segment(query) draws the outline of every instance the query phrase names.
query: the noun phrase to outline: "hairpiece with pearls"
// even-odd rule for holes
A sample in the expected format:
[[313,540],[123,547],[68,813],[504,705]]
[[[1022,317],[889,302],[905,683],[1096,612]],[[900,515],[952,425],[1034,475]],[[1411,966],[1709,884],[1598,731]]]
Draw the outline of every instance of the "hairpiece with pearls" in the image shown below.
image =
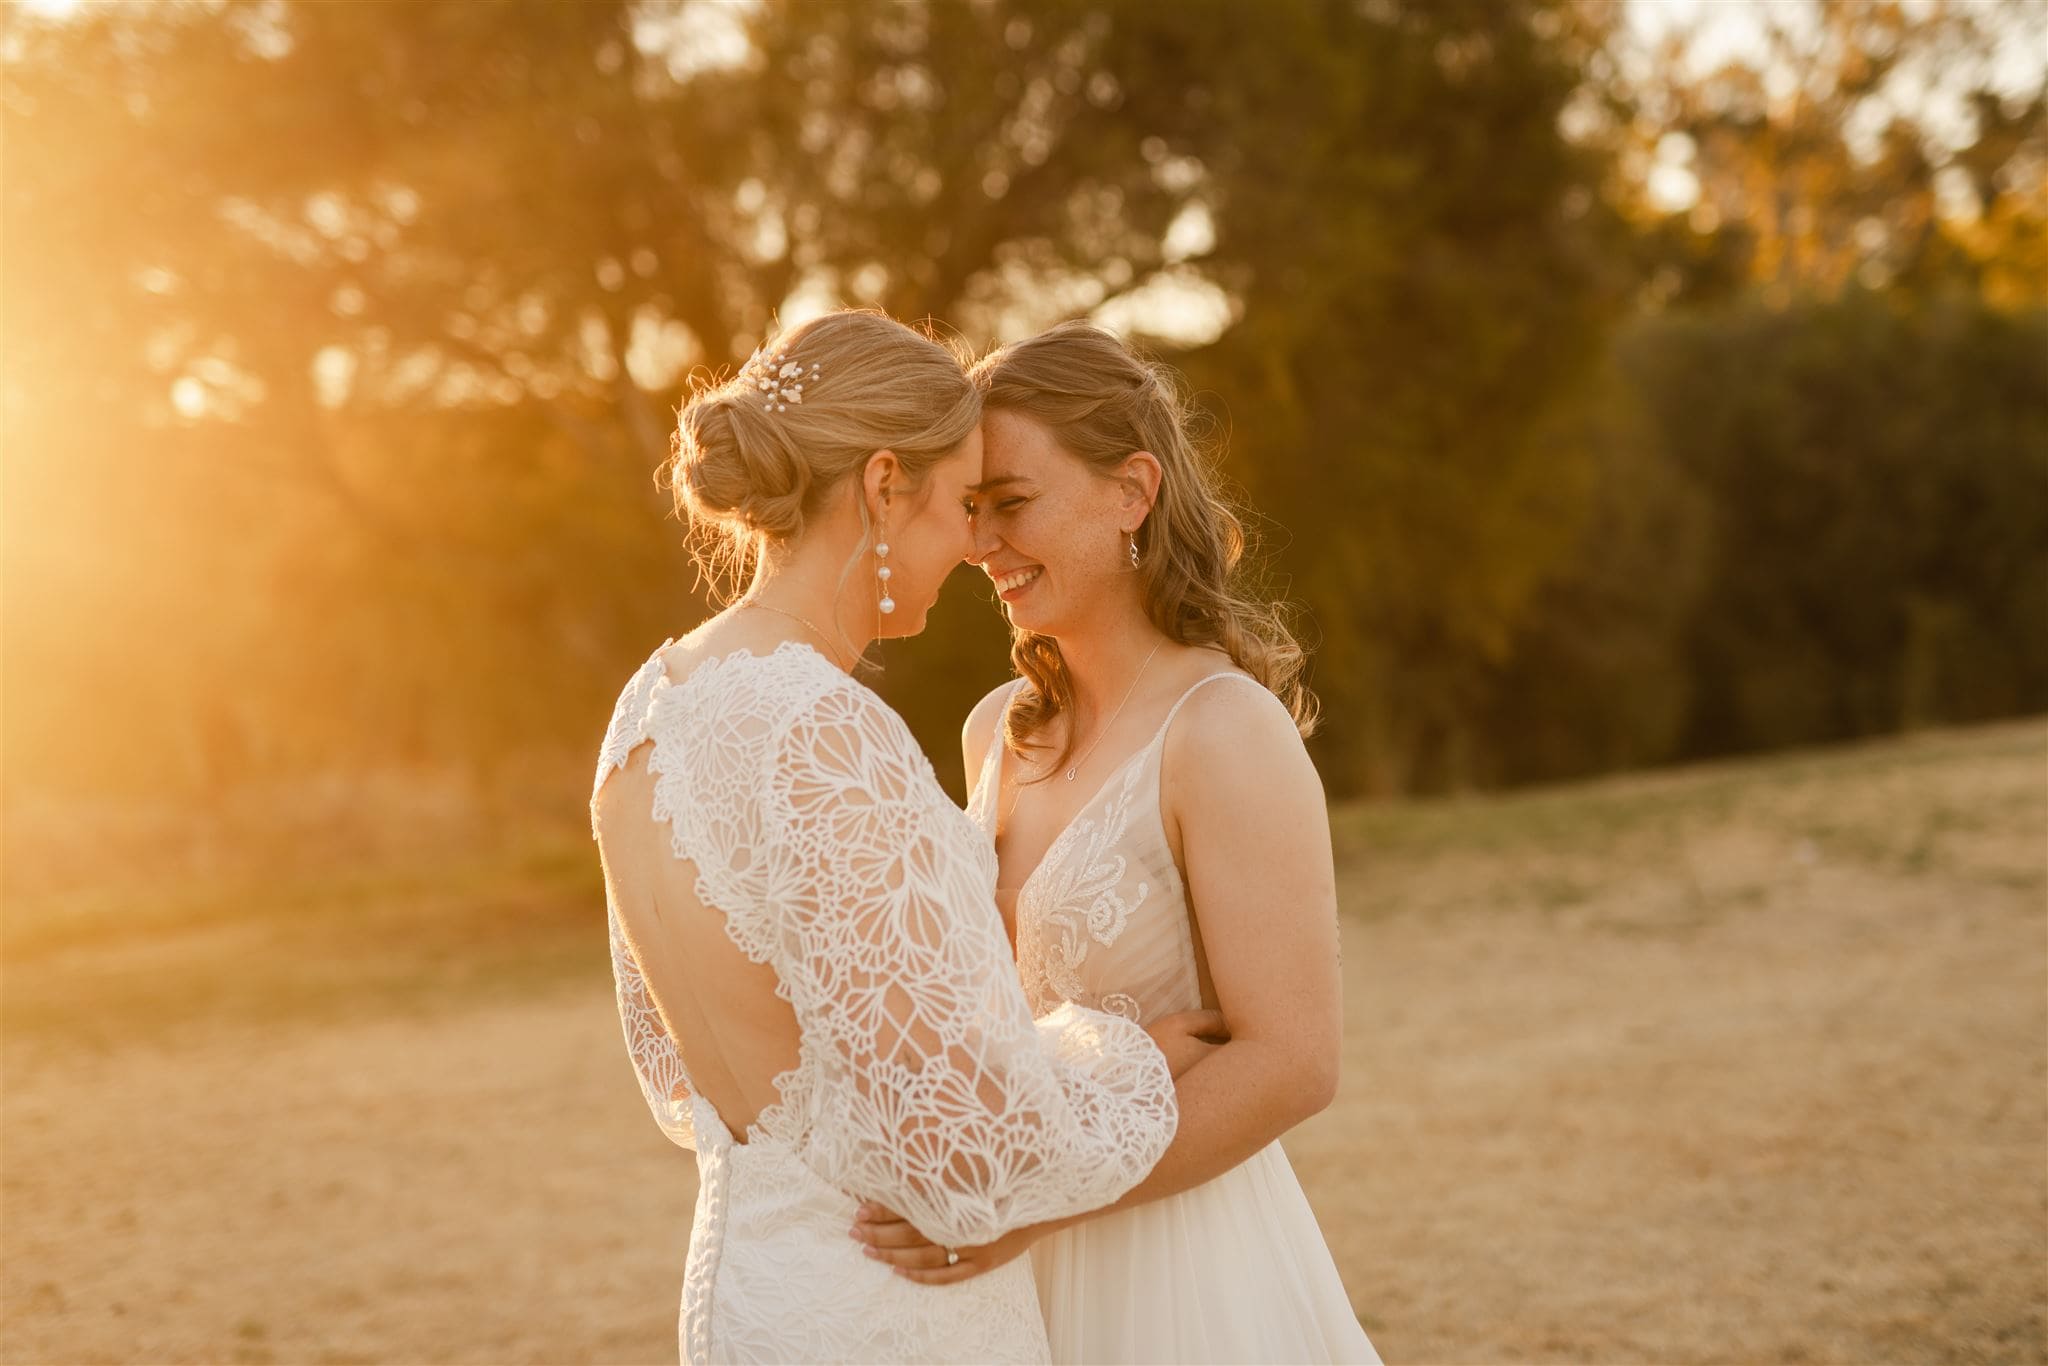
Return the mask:
[[738,379],[750,384],[764,396],[763,407],[770,411],[786,411],[789,404],[801,404],[804,385],[820,377],[820,367],[813,362],[807,369],[799,362],[785,359],[782,349],[771,350],[764,345],[756,350],[739,372]]

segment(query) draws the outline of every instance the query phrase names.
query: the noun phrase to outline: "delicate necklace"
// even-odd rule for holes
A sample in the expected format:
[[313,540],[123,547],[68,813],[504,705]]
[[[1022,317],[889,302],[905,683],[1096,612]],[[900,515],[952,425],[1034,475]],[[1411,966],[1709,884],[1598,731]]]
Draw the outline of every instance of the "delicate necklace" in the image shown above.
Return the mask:
[[832,638],[813,622],[798,614],[754,598],[741,599],[738,606],[756,608],[774,613],[795,621],[810,629],[817,638],[828,646],[827,655],[837,667],[845,667],[839,664],[837,648],[832,648]]
[[1155,646],[1137,672],[1123,698],[1084,753],[1067,768],[1064,776],[1067,781],[1075,781],[1079,766],[1085,763],[1120,715],[1153,657],[1164,642],[1162,638]]

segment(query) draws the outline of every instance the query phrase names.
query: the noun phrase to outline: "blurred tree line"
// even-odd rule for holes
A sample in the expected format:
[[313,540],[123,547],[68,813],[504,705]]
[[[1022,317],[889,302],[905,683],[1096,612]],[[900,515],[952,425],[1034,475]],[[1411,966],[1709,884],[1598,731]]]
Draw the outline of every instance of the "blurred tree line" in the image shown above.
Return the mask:
[[[2040,40],[2037,10],[1835,3],[1762,35],[1761,55],[1706,71],[1671,49],[1630,55],[1624,9],[1594,0],[936,0],[932,3],[247,3],[231,0],[0,19],[6,789],[209,797],[250,781],[414,765],[463,767],[488,789],[533,754],[586,764],[624,673],[705,611],[654,472],[690,375],[741,361],[777,318],[849,303],[942,320],[977,347],[1089,310],[1161,331],[1153,349],[1189,373],[1261,521],[1275,584],[1305,607],[1327,721],[1315,751],[1333,796],[1519,782],[2048,708],[2048,142],[2040,93],[1996,90],[1996,55]],[[886,647],[878,681],[951,776],[965,708],[1006,673],[1005,632],[987,585],[958,574],[924,638]],[[1942,128],[1908,94],[1946,82],[1965,126]],[[1696,183],[1691,207],[1658,202],[1658,175]]]

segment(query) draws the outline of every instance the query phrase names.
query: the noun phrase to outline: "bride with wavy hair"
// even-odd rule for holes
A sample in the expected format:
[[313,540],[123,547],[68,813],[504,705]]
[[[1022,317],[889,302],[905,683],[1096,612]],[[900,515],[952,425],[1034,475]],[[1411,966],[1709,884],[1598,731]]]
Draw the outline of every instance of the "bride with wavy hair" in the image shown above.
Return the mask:
[[1171,1069],[1199,1057],[1200,1015],[1145,1028],[1114,1013],[1057,1001],[1035,1019],[1017,983],[993,893],[997,865],[985,837],[944,794],[902,720],[850,673],[872,639],[918,632],[944,578],[974,549],[967,502],[982,473],[979,396],[947,349],[879,314],[846,311],[804,323],[683,408],[668,477],[708,563],[752,573],[745,595],[687,635],[664,642],[624,685],[602,745],[590,806],[604,874],[618,1007],[634,1069],[660,1128],[696,1154],[700,1181],[683,1288],[678,1341],[685,1361],[1045,1361],[1048,1350],[1031,1278],[1023,1263],[941,1291],[911,1284],[864,1257],[846,1235],[862,1200],[886,1202],[947,1246],[972,1246],[1116,1200],[1151,1169],[1177,1125]]
[[1055,1362],[1377,1362],[1278,1138],[1331,1101],[1337,1083],[1342,1024],[1335,884],[1324,791],[1301,741],[1315,721],[1300,649],[1281,609],[1247,582],[1244,532],[1189,430],[1189,409],[1168,369],[1146,363],[1103,328],[1072,322],[990,354],[971,373],[984,404],[985,468],[974,492],[974,558],[991,578],[1012,628],[1015,679],[991,692],[967,719],[962,735],[974,816],[999,854],[998,888],[1026,997],[1034,1011],[1080,1006],[1145,1025],[1195,1007],[1220,1007],[1228,1034],[1180,1077],[1180,1131],[1152,1173],[1104,1210],[1043,1222],[947,1258],[914,1213],[871,1201],[854,1235],[908,1279],[944,1286],[1003,1271],[1028,1250]]

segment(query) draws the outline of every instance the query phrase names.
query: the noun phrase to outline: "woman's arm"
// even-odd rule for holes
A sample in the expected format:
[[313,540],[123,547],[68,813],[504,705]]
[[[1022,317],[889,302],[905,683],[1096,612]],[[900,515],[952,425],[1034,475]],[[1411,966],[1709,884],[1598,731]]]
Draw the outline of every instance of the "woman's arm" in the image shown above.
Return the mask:
[[1168,737],[1165,801],[1169,827],[1178,829],[1190,900],[1230,1040],[1178,1079],[1183,1119],[1174,1143],[1149,1176],[1111,1208],[1126,1207],[1190,1189],[1237,1165],[1333,1101],[1338,1079],[1343,1024],[1336,893],[1325,793],[1287,711],[1271,695],[1240,684],[1213,684],[1190,698],[1180,727]]
[[772,961],[802,1032],[814,1116],[799,1156],[821,1177],[845,1190],[891,1203],[939,1239],[972,1244],[1101,1204],[1135,1185],[1167,1145],[1177,1120],[1169,1063],[1144,1032],[1128,1021],[1068,1004],[1034,1022],[1025,1003],[989,889],[990,855],[980,833],[944,793],[900,718],[864,687],[845,679],[798,711],[780,738],[749,855],[765,860],[778,916],[745,946]]
[[[1237,1165],[1331,1102],[1336,1087],[1341,1040],[1341,1000],[1334,873],[1323,788],[1285,709],[1273,697],[1240,684],[1214,684],[1194,695],[1168,738],[1163,797],[1169,828],[1179,830],[1189,896],[1230,1038],[1177,1078],[1181,1120],[1174,1141],[1149,1175],[1106,1209],[1123,1209],[1190,1189]],[[945,1282],[1001,1264],[1044,1233],[1102,1212],[1098,1210],[1015,1233],[987,1250],[963,1250],[961,1265],[936,1270],[916,1239],[884,1217],[870,1226],[868,1241],[915,1279]]]

